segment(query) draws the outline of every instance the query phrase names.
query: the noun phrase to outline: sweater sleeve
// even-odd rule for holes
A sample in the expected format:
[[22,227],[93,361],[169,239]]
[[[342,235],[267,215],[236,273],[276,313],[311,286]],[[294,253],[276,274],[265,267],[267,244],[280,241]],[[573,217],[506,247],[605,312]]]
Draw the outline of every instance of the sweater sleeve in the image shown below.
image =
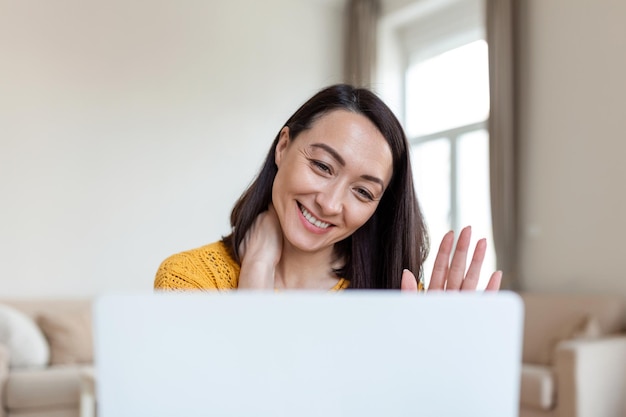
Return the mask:
[[163,261],[158,270],[154,282],[154,288],[158,290],[229,290],[236,289],[238,285],[239,265],[231,258],[222,242],[216,242],[199,248],[173,255]]
[[154,282],[154,288],[158,290],[187,290],[218,289],[214,277],[206,274],[194,264],[194,258],[185,253],[182,253],[171,256],[162,262],[156,274]]

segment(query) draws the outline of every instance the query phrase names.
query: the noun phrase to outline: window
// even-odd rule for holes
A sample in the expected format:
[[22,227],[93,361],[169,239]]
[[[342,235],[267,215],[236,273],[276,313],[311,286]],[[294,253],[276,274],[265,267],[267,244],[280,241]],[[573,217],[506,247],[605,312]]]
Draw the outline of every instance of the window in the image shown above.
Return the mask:
[[401,67],[404,74],[402,104],[405,126],[412,148],[412,160],[417,192],[430,234],[432,247],[424,269],[428,280],[441,238],[449,230],[460,231],[465,225],[472,225],[472,250],[478,238],[487,237],[488,248],[478,288],[484,288],[490,275],[495,269],[495,255],[492,236],[489,185],[489,140],[486,125],[489,111],[488,68],[487,45],[484,40],[483,5],[481,0],[448,1],[434,0],[415,2],[423,6],[420,13],[412,20],[404,19],[401,26],[394,28],[400,43]]

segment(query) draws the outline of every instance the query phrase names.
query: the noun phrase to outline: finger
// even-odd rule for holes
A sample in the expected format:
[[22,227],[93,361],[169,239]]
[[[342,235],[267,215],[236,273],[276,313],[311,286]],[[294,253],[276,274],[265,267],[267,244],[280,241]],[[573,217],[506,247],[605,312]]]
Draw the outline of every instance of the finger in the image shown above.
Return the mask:
[[238,247],[238,254],[241,260],[242,258],[243,260],[246,250],[246,238],[244,237]]
[[417,280],[412,272],[407,269],[404,269],[402,274],[401,287],[401,291],[404,291],[418,293],[418,285]]
[[463,281],[461,287],[462,290],[476,290],[480,276],[480,273],[484,259],[486,251],[486,239],[481,239],[477,242],[472,259],[464,280]]
[[271,219],[272,224],[277,228],[277,232],[281,234],[281,228],[279,219],[277,214],[275,208],[271,202],[268,207],[268,211],[266,212],[268,219]]
[[467,226],[460,233],[451,263],[446,281],[446,290],[460,290],[464,278],[467,261],[467,256],[471,238],[471,226]]
[[500,289],[502,277],[503,274],[502,271],[497,271],[492,274],[492,275],[485,289],[487,291],[497,291]]
[[450,231],[445,234],[441,242],[434,264],[430,282],[429,285],[429,290],[443,290],[445,285],[446,277],[448,273],[448,268],[452,249],[454,241],[454,231]]

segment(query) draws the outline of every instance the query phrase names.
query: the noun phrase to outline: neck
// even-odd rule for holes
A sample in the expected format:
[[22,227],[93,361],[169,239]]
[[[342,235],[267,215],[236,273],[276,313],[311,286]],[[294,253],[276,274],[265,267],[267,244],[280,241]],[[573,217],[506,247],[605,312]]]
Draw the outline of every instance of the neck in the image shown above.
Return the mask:
[[339,280],[333,273],[334,261],[334,254],[333,247],[323,251],[313,253],[300,251],[292,246],[285,242],[279,263],[276,267],[275,280],[275,288],[286,289],[314,289],[327,290],[333,287]]

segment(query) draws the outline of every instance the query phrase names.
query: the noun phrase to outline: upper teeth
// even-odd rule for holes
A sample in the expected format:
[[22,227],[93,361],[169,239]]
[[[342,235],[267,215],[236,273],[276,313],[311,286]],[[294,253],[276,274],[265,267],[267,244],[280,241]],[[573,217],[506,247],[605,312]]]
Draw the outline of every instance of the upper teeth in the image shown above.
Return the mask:
[[323,222],[318,219],[317,219],[307,210],[302,205],[301,207],[301,211],[304,217],[312,224],[318,227],[323,229],[327,228],[331,225],[328,223]]

